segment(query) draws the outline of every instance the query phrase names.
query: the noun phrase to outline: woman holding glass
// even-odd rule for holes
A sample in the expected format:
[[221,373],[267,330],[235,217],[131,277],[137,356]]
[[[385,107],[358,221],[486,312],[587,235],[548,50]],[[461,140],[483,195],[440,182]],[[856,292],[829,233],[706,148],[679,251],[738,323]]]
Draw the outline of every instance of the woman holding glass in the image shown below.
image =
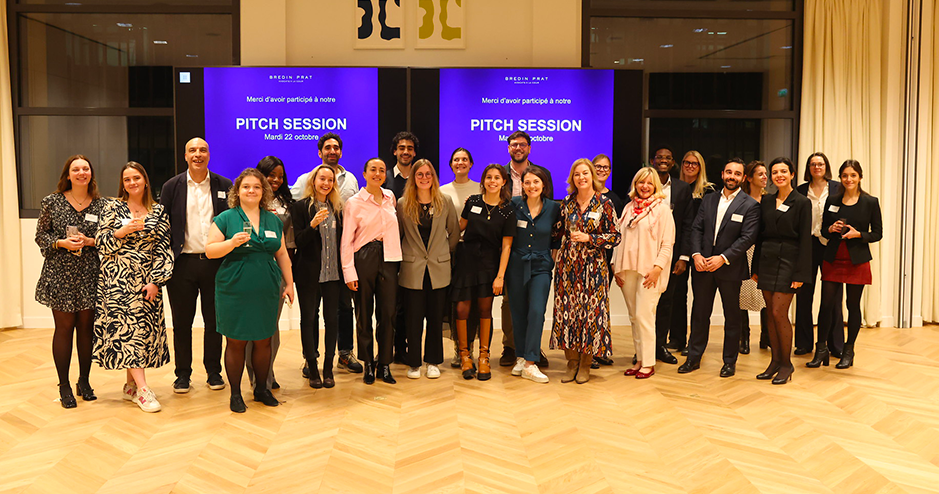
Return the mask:
[[[463,242],[457,254],[454,278],[452,282],[451,297],[457,304],[456,325],[460,348],[462,376],[466,379],[487,380],[491,378],[490,354],[489,349],[492,336],[492,305],[494,297],[502,295],[506,270],[516,229],[516,216],[511,200],[511,190],[505,186],[508,179],[508,173],[500,164],[490,164],[483,171],[481,188],[483,193],[470,196],[464,205],[460,226],[464,233]],[[480,346],[477,371],[474,367],[469,351],[466,328],[472,300],[477,302],[479,310],[479,334]]]
[[69,373],[72,354],[72,342],[75,338],[78,353],[79,375],[76,391],[85,402],[97,399],[89,383],[92,353],[95,297],[99,271],[99,258],[95,240],[99,224],[99,218],[107,202],[99,194],[93,168],[88,158],[82,155],[75,155],[68,158],[63,166],[55,192],[42,199],[35,239],[44,258],[42,269],[35,291],[36,301],[52,310],[55,326],[52,345],[52,351],[58,378],[60,405],[65,408],[75,408],[77,403],[69,383]]
[[[252,357],[258,383],[267,382],[271,356],[271,338],[277,330],[277,313],[284,297],[293,302],[294,294],[291,264],[283,238],[283,222],[268,210],[274,195],[263,174],[254,168],[248,168],[239,175],[228,195],[229,209],[215,217],[206,244],[206,256],[212,259],[224,258],[216,276],[217,331],[226,337],[225,366],[231,388],[230,410],[243,414],[247,409],[240,391],[245,359],[245,347],[248,341],[254,342]],[[278,406],[279,402],[265,386],[254,388],[254,400],[269,406]]]
[[131,160],[122,169],[118,197],[104,211],[96,238],[96,242],[101,256],[101,273],[99,277],[97,311],[95,326],[94,358],[105,370],[126,369],[126,378],[121,398],[134,402],[143,412],[158,412],[162,407],[146,380],[145,369],[160,367],[170,361],[162,298],[162,288],[172,275],[174,257],[171,248],[169,215],[162,206],[153,200],[149,178],[143,166]]
[[562,382],[576,381],[581,384],[589,380],[590,368],[594,357],[611,358],[611,345],[609,308],[609,269],[605,251],[619,244],[621,236],[616,227],[617,220],[612,202],[601,194],[602,185],[590,160],[583,158],[573,162],[568,180],[568,196],[560,204],[560,217],[553,230],[553,236],[560,244],[556,259],[555,297],[550,348],[564,350],[568,361],[567,372]]
[[614,269],[617,285],[621,288],[629,313],[633,340],[638,362],[624,372],[624,376],[633,376],[637,379],[650,378],[655,372],[655,311],[660,297],[667,287],[675,237],[675,227],[669,204],[656,171],[650,167],[643,167],[634,177],[629,195],[631,199],[618,223],[622,241],[614,250]]
[[[446,303],[446,297],[451,278],[451,256],[459,243],[461,232],[452,201],[441,193],[435,169],[430,160],[422,159],[414,163],[397,208],[397,217],[401,235],[402,258],[398,278],[399,285],[403,290],[407,307],[406,326],[408,346],[406,360],[409,369],[406,377],[413,379],[420,378],[422,362],[426,363],[426,377],[433,379],[440,377],[439,365],[443,362],[442,322]],[[421,345],[422,339],[424,343],[422,358]],[[424,330],[426,318],[426,335]]]

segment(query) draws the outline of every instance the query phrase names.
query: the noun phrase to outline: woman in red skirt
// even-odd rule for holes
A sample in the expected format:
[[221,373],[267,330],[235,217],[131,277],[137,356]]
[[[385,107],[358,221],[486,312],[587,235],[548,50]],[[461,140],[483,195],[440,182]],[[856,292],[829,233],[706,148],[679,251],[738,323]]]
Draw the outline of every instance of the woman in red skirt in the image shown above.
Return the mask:
[[[822,282],[821,303],[823,308],[842,304],[842,283],[846,286],[848,317],[848,334],[841,360],[836,366],[839,370],[851,367],[854,362],[854,348],[861,324],[860,301],[864,286],[872,283],[872,276],[870,266],[871,255],[869,244],[882,239],[882,217],[878,199],[863,191],[859,185],[864,173],[856,160],[846,160],[839,171],[844,194],[828,197],[823,216],[822,233],[829,239],[822,267]],[[815,358],[806,364],[807,368],[829,364],[828,335],[831,325],[831,310],[823,310],[819,320]]]

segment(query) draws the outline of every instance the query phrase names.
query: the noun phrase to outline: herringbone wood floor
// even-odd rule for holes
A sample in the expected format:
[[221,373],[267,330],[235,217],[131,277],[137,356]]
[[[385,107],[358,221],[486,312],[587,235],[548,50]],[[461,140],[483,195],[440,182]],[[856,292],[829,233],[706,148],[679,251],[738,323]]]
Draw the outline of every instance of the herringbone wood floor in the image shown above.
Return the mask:
[[93,369],[91,381],[100,399],[67,411],[59,406],[50,352],[51,330],[0,330],[0,492],[278,492],[414,492],[565,492],[680,493],[815,492],[914,493],[939,491],[939,331],[934,327],[908,329],[878,328],[861,332],[856,367],[846,370],[802,368],[805,357],[797,357],[793,383],[777,387],[753,378],[768,362],[767,350],[740,356],[736,378],[720,379],[720,329],[715,327],[700,371],[680,376],[674,366],[659,363],[656,376],[644,382],[621,376],[633,348],[627,327],[614,328],[615,366],[595,371],[589,384],[560,384],[561,352],[549,351],[551,384],[541,385],[510,376],[508,368],[496,368],[491,382],[465,381],[446,365],[440,380],[407,380],[403,366],[393,367],[399,384],[364,386],[357,376],[338,371],[336,388],[312,390],[300,376],[299,332],[285,332],[275,371],[283,388],[275,393],[285,404],[274,409],[249,401],[246,415],[228,412],[228,391],[210,391],[197,371],[194,390],[185,396],[172,394],[172,364],[148,374],[164,410],[147,415],[119,396],[124,373]]

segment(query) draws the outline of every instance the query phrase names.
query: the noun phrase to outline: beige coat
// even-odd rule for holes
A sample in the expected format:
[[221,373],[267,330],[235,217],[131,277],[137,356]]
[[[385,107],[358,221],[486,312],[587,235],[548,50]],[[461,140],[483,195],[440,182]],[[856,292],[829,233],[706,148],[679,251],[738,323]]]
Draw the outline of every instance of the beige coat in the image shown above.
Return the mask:
[[449,286],[451,279],[451,255],[455,250],[459,242],[461,232],[452,201],[444,196],[443,210],[433,216],[430,238],[426,247],[423,242],[417,224],[404,214],[403,199],[399,199],[397,207],[398,223],[401,234],[402,260],[399,271],[398,284],[405,289],[422,290],[425,270],[429,271],[431,282],[434,289]]
[[675,236],[674,222],[668,202],[660,199],[656,204],[642,213],[633,223],[632,227],[626,226],[634,216],[634,208],[637,204],[632,201],[626,205],[617,225],[622,237],[620,244],[615,248],[613,256],[613,268],[614,274],[632,270],[638,272],[644,276],[649,273],[654,266],[660,266],[662,270],[655,288],[661,293],[666,290],[670,271],[672,252]]

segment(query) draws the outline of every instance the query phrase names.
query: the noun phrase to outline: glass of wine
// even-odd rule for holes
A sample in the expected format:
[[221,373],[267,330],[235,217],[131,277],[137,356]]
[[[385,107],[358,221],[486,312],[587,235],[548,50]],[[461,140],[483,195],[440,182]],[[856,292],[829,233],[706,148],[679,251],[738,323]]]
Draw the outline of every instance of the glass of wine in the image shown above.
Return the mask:
[[[69,237],[76,237],[80,234],[78,227],[71,225],[66,225],[66,235]],[[72,254],[76,256],[81,256],[82,252],[82,248],[75,251],[71,251]]]
[[[249,234],[249,235],[252,233],[253,229],[252,223],[250,221],[246,221],[244,222],[243,223],[243,232]],[[249,247],[249,241],[244,244],[245,247]]]

